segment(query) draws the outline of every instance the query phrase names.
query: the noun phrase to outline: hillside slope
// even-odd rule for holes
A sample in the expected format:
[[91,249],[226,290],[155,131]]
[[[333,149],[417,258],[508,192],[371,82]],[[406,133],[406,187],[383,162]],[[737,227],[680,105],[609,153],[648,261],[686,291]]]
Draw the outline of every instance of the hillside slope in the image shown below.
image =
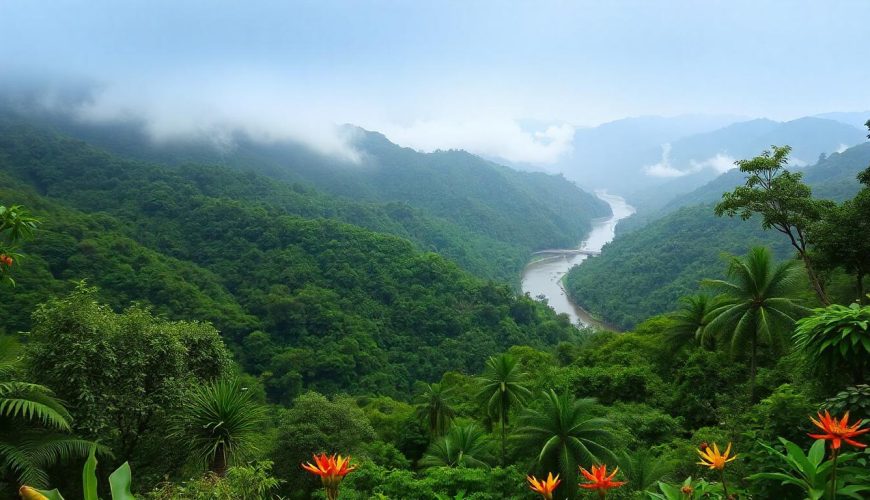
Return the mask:
[[[36,239],[24,248],[30,257],[20,265],[14,297],[0,302],[0,330],[13,332],[29,328],[27,312],[48,295],[70,288],[69,280],[86,279],[102,288],[107,301],[117,307],[138,300],[173,318],[204,318],[216,323],[248,372],[262,376],[271,399],[284,402],[305,387],[329,392],[344,391],[405,395],[416,380],[432,380],[448,370],[477,371],[487,356],[517,344],[545,345],[569,338],[574,332],[568,321],[532,300],[517,296],[509,287],[478,279],[437,254],[421,251],[407,240],[323,217],[324,211],[343,206],[320,207],[323,197],[289,188],[282,192],[270,179],[214,167],[172,169],[118,158],[80,142],[26,128],[7,128],[0,133],[0,167],[2,204],[25,203],[47,223]],[[290,215],[289,208],[312,215]],[[385,214],[375,209],[370,216]]]

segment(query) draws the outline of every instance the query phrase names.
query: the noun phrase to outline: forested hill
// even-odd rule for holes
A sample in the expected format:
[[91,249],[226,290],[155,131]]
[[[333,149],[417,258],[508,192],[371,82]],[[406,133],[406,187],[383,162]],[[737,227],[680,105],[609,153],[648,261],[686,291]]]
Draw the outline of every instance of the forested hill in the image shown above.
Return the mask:
[[[664,215],[659,215],[646,225],[627,231],[622,230],[613,242],[605,246],[601,255],[572,270],[566,278],[569,292],[580,305],[619,327],[629,329],[645,318],[674,309],[679,298],[697,291],[699,279],[721,277],[724,273],[723,252],[741,256],[753,245],[770,245],[780,257],[792,256],[792,250],[784,236],[774,231],[762,231],[759,221],[715,217],[712,206],[725,193],[743,182],[743,174],[734,170],[688,195],[674,200]],[[842,201],[854,195],[860,188],[855,176],[870,164],[870,143],[865,143],[837,154],[832,154],[816,165],[802,169],[805,181],[812,187],[814,196]]]
[[[478,279],[437,254],[421,252],[410,241],[322,217],[331,210],[377,223],[402,227],[384,208],[326,203],[329,198],[279,185],[265,178],[214,167],[166,168],[120,159],[83,144],[32,129],[6,126],[0,133],[0,195],[5,204],[25,203],[45,223],[39,235],[24,248],[28,256],[17,274],[18,288],[0,302],[3,329],[11,333],[28,327],[28,312],[51,294],[70,289],[70,281],[85,279],[102,290],[101,298],[117,308],[137,300],[172,318],[208,319],[218,326],[248,372],[261,376],[273,400],[284,402],[304,388],[405,395],[416,380],[434,380],[447,370],[476,371],[488,356],[516,344],[545,345],[570,337],[574,331],[567,320],[532,300],[517,296],[508,286]],[[370,213],[352,213],[368,207]]]
[[[855,195],[859,188],[856,178],[857,173],[870,164],[870,142],[865,142],[840,152],[824,156],[815,164],[807,167],[794,169],[802,173],[804,181],[813,188],[814,196],[841,201]],[[737,169],[732,169],[693,191],[675,197],[659,209],[641,211],[630,218],[621,222],[618,231],[621,235],[638,229],[651,221],[664,216],[682,207],[717,202],[723,194],[744,182],[743,174]]]
[[[232,134],[229,147],[218,148],[206,140],[169,140],[156,143],[150,140],[140,123],[107,124],[81,123],[56,115],[42,117],[42,123],[126,157],[174,165],[200,163],[229,166],[244,171],[252,171],[279,180],[308,185],[324,192],[352,199],[381,203],[403,203],[450,222],[463,229],[521,249],[527,253],[531,250],[574,245],[588,233],[591,218],[609,215],[609,206],[593,195],[583,191],[563,177],[516,171],[462,151],[441,151],[428,154],[397,146],[381,134],[346,125],[342,132],[348,146],[358,153],[359,161],[353,162],[331,155],[319,153],[304,145],[291,141],[259,142],[240,132]],[[520,267],[515,266],[509,279],[515,279]]]

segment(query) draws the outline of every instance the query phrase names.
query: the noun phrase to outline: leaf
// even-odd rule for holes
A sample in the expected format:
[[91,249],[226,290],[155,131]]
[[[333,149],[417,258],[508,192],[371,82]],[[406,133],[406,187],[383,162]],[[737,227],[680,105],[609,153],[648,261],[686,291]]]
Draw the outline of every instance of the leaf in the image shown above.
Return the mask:
[[820,439],[814,442],[810,449],[808,454],[808,458],[811,463],[817,467],[824,460],[825,452],[825,441]]
[[109,476],[109,480],[112,498],[112,500],[135,500],[135,498],[131,492],[131,484],[132,480],[131,475],[131,470],[128,462],[125,462]]
[[84,500],[98,500],[97,487],[97,481],[96,472],[97,460],[95,455],[96,451],[96,445],[92,445],[90,449],[89,456],[84,466],[82,474],[83,488],[83,496]]
[[36,490],[43,495],[49,500],[65,500],[64,498],[57,489],[51,490]]

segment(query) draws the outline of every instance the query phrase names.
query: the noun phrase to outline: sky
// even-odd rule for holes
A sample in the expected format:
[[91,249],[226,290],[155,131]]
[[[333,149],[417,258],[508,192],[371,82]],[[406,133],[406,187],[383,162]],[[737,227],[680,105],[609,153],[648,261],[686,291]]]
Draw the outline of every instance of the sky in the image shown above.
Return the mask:
[[324,151],[352,156],[334,125],[348,123],[383,132],[397,143],[423,150],[459,148],[512,161],[544,164],[555,162],[569,150],[576,129],[633,115],[728,114],[784,120],[831,111],[860,111],[870,107],[870,68],[866,38],[870,0],[594,1],[330,1],[0,0],[0,92],[35,92],[45,106],[70,106],[84,120],[144,119],[155,140],[206,133],[217,139],[238,128],[265,139],[296,138]]

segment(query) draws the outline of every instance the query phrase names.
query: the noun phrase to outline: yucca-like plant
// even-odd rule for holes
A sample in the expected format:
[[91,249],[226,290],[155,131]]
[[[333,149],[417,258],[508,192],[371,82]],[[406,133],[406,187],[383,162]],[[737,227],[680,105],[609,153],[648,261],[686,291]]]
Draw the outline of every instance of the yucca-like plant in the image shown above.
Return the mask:
[[420,461],[420,465],[424,467],[458,467],[481,468],[490,467],[488,462],[492,459],[490,442],[485,432],[475,424],[467,425],[454,425],[446,435],[439,438],[431,444],[426,454]]
[[224,379],[193,389],[176,417],[171,434],[173,438],[188,446],[190,456],[219,476],[225,475],[228,466],[255,451],[253,444],[254,437],[260,430],[265,414],[264,408],[252,400],[252,394],[236,379]]

